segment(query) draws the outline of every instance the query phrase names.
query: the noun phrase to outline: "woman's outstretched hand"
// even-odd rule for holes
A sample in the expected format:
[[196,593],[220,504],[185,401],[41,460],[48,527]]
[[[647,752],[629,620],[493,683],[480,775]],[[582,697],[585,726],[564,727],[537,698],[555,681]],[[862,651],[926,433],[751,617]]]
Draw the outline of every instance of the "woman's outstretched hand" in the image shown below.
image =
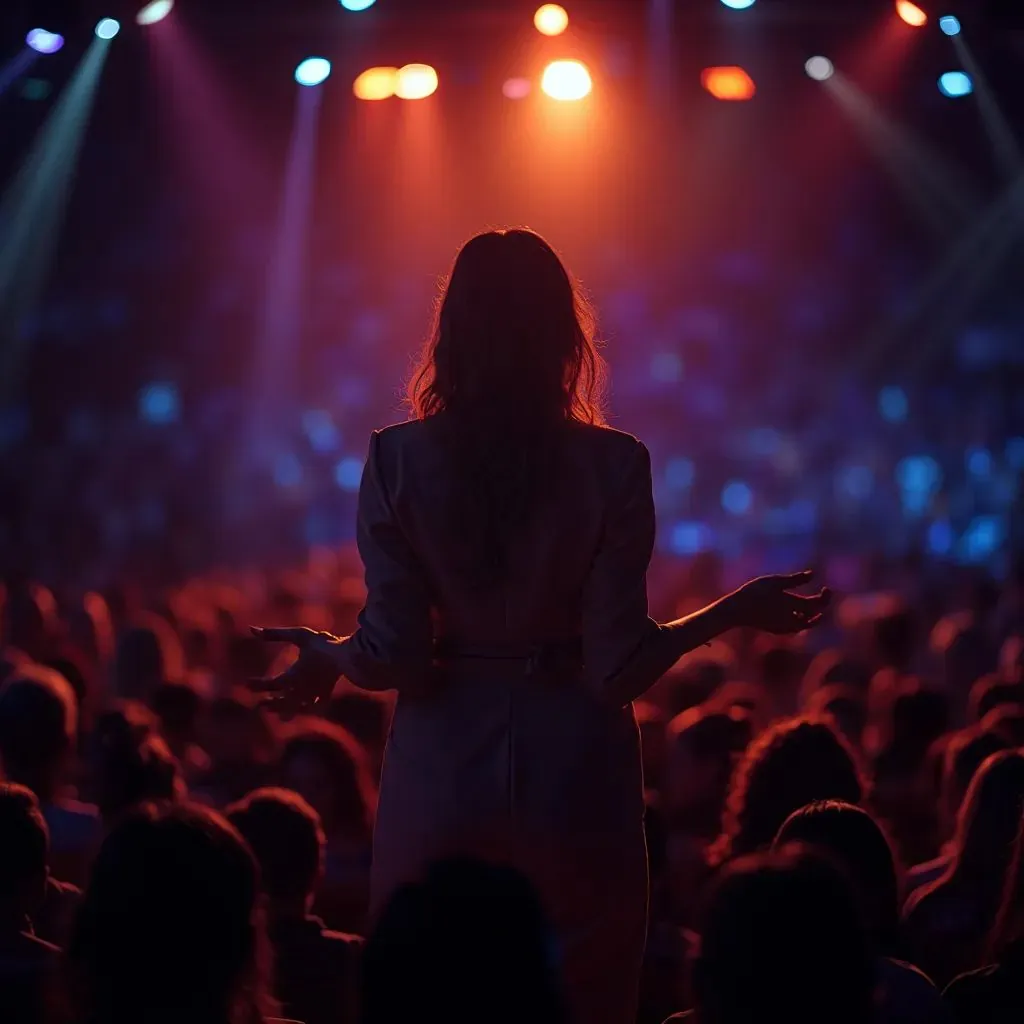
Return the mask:
[[253,681],[253,688],[266,694],[264,702],[282,714],[293,714],[309,708],[330,696],[341,673],[337,655],[343,640],[325,632],[317,632],[304,627],[286,628],[269,628],[251,627],[253,635],[264,641],[290,643],[298,648],[298,657],[294,664],[278,676]]
[[792,634],[811,628],[820,622],[831,601],[831,592],[825,587],[815,594],[806,596],[793,593],[792,589],[806,584],[813,578],[813,571],[807,570],[796,574],[763,576],[749,581],[727,598],[737,625],[776,634]]

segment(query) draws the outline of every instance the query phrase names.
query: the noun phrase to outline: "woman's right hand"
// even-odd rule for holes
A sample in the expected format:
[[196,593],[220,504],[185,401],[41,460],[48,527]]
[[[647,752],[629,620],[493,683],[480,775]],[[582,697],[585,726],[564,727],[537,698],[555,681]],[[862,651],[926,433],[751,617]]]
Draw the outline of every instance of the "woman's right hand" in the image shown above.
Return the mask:
[[792,634],[811,628],[820,622],[831,601],[832,594],[826,587],[811,596],[792,593],[793,589],[809,582],[814,575],[811,569],[796,574],[763,576],[749,581],[727,598],[735,625],[776,634]]
[[263,701],[282,714],[293,714],[306,710],[329,697],[342,673],[339,666],[338,651],[344,640],[324,632],[317,632],[304,627],[288,628],[269,628],[251,627],[254,636],[264,641],[290,643],[298,648],[298,658],[286,671],[277,676],[254,681],[253,688],[268,694]]

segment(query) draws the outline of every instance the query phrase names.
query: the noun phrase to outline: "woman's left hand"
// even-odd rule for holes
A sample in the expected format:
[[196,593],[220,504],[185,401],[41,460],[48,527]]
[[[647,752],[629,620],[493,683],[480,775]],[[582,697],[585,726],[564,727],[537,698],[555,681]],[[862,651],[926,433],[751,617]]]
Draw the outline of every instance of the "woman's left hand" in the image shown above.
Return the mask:
[[254,636],[264,641],[290,643],[298,648],[298,657],[294,664],[278,676],[252,681],[253,688],[268,695],[263,700],[274,710],[284,714],[294,714],[312,707],[330,696],[341,674],[338,656],[339,650],[344,640],[325,632],[317,632],[304,627],[286,628],[269,628],[251,627]]

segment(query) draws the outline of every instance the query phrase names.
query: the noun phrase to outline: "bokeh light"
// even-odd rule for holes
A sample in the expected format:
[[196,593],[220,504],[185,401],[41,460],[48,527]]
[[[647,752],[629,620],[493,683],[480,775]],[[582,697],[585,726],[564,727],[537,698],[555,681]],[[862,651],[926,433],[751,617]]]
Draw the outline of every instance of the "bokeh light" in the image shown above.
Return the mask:
[[939,26],[941,31],[948,36],[957,36],[961,31],[961,24],[958,18],[952,15],[947,15],[939,18]]
[[878,393],[878,410],[883,419],[891,423],[899,423],[906,420],[908,413],[909,405],[907,396],[904,390],[897,386],[885,386]]
[[522,77],[514,77],[506,80],[503,84],[502,89],[503,95],[507,98],[516,100],[526,98],[529,94],[532,87],[530,80]]
[[347,492],[355,492],[359,490],[360,483],[363,470],[363,461],[356,457],[351,456],[341,459],[335,466],[335,482],[340,489]]
[[379,66],[367,69],[358,76],[353,84],[353,91],[356,97],[362,100],[375,101],[387,99],[395,95],[398,82],[398,67]]
[[724,101],[744,101],[752,99],[756,92],[756,84],[743,68],[736,66],[706,68],[701,75],[701,82],[706,91],[717,99]]
[[97,24],[95,30],[95,34],[99,39],[109,40],[114,38],[120,30],[120,24],[116,19],[110,18],[103,18]]
[[756,0],[721,0],[721,3],[728,8],[736,10],[742,10],[747,9],[753,6]]
[[174,0],[153,0],[140,9],[136,17],[136,22],[140,25],[148,26],[160,22],[170,14],[174,6]]
[[817,81],[826,81],[834,75],[834,66],[831,60],[823,56],[813,56],[805,62],[805,70],[809,77]]
[[721,496],[721,503],[724,510],[730,514],[736,516],[744,515],[750,510],[753,500],[753,493],[748,484],[739,480],[734,480],[727,483],[723,489]]
[[26,44],[32,49],[41,54],[52,54],[57,52],[64,46],[64,39],[61,35],[39,28],[30,31],[26,37]]
[[296,68],[294,75],[296,82],[302,86],[309,87],[319,85],[328,78],[331,72],[331,63],[323,57],[311,57],[302,61]]
[[180,402],[178,390],[174,384],[169,382],[154,382],[147,385],[138,393],[138,413],[141,420],[154,425],[164,425],[176,422],[180,413]]
[[397,73],[395,93],[400,99],[413,100],[423,99],[433,94],[438,89],[438,76],[436,70],[429,65],[414,63],[403,66]]
[[915,27],[922,27],[928,23],[928,15],[923,9],[908,0],[897,0],[896,5],[896,11],[900,18],[908,25]]
[[561,101],[572,101],[581,100],[592,91],[592,80],[586,65],[577,60],[558,60],[547,65],[542,76],[541,85],[543,92],[553,99]]
[[565,9],[557,4],[549,3],[541,6],[534,15],[534,25],[539,32],[548,36],[555,36],[564,32],[568,26],[569,18]]
[[355,12],[364,11],[374,4],[376,0],[339,0],[342,7],[349,11]]
[[941,93],[950,98],[957,98],[969,95],[973,92],[973,82],[969,75],[962,71],[949,71],[940,76],[938,86]]

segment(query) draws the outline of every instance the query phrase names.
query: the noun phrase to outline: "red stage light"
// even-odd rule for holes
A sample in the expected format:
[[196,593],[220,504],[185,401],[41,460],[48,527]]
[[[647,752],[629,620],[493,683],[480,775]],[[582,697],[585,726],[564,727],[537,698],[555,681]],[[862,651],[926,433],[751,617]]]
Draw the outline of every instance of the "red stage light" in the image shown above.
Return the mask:
[[897,15],[907,24],[913,27],[922,27],[928,23],[928,16],[926,12],[914,3],[909,0],[897,0],[896,5]]
[[756,93],[756,86],[753,80],[743,68],[735,66],[706,68],[701,75],[701,81],[704,88],[717,99],[725,101],[749,101]]

